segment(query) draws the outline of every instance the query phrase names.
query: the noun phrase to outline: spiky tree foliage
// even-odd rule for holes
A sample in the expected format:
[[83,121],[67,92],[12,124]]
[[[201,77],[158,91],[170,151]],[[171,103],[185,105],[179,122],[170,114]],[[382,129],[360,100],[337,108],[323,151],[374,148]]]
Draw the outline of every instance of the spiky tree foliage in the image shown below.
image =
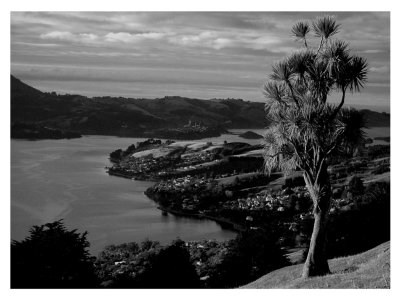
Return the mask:
[[[305,48],[295,52],[273,65],[272,70],[263,92],[267,99],[266,110],[272,124],[265,134],[265,167],[270,172],[276,169],[287,171],[298,169],[302,170],[306,184],[314,204],[314,229],[311,237],[310,248],[302,276],[306,277],[329,273],[329,268],[325,254],[325,227],[331,201],[331,188],[327,169],[330,158],[334,155],[351,154],[362,141],[364,122],[362,115],[356,110],[343,108],[346,93],[359,91],[366,81],[368,64],[365,59],[351,54],[348,44],[339,40],[332,40],[332,36],[338,32],[339,26],[333,17],[327,16],[314,20],[311,30],[305,22],[295,24],[292,31],[296,37],[305,39],[310,30],[320,39],[318,48],[312,48],[305,43]],[[327,101],[328,97],[339,98],[339,104],[331,104]]]
[[292,28],[292,32],[296,39],[300,41],[303,41],[306,48],[308,46],[307,44],[306,35],[309,33],[310,29],[309,25],[307,21],[299,22],[295,24]]

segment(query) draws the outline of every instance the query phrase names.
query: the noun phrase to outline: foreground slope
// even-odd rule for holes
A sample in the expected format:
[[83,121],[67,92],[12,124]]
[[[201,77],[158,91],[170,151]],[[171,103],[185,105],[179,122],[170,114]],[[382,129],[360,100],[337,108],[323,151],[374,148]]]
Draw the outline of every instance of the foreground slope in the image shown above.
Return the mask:
[[305,279],[300,279],[303,264],[295,265],[287,267],[274,271],[241,288],[262,288],[266,289],[277,288],[281,289],[304,288],[308,289],[317,288],[321,289],[326,288],[343,289],[348,288],[352,289],[359,288],[390,288],[390,240],[366,252],[352,256],[338,258],[329,260],[329,264],[332,274],[324,276]]

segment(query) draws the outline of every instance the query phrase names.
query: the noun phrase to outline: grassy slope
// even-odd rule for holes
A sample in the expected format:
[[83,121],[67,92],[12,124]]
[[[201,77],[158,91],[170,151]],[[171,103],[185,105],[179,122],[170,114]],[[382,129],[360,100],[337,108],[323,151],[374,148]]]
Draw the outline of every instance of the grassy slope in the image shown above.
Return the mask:
[[341,289],[348,288],[352,289],[359,288],[390,288],[390,240],[366,252],[352,256],[338,258],[329,260],[329,263],[332,274],[325,276],[306,279],[301,279],[300,276],[302,270],[303,264],[295,265],[287,267],[274,271],[241,288],[277,288],[281,289],[300,288],[317,288],[321,289],[324,288]]

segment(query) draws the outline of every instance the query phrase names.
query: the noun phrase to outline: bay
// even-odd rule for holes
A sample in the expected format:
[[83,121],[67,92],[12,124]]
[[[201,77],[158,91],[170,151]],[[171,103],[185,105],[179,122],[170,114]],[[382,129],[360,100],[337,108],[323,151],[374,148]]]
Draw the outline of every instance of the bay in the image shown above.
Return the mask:
[[106,173],[105,166],[109,165],[108,154],[118,148],[124,149],[131,144],[144,139],[110,137],[106,136],[86,136],[80,139],[66,140],[43,140],[37,141],[11,140],[11,239],[20,240],[26,237],[31,226],[63,219],[67,228],[88,231],[88,239],[91,243],[90,252],[95,255],[107,245],[134,241],[139,242],[147,238],[166,244],[178,237],[186,241],[204,239],[228,240],[235,237],[237,233],[222,228],[214,221],[162,215],[156,204],[144,195],[144,191],[154,183],[137,181],[111,176]]

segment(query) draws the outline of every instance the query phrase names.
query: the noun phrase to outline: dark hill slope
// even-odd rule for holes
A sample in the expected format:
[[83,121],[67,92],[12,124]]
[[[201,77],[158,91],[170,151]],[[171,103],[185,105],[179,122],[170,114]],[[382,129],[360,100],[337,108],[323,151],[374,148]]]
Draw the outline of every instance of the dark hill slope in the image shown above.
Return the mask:
[[383,112],[381,113],[373,111],[366,109],[362,109],[361,111],[364,115],[364,117],[367,123],[368,127],[389,127],[390,125],[390,114]]
[[[169,96],[157,99],[145,99],[114,97],[98,97],[90,98],[79,95],[58,95],[54,93],[44,93],[24,83],[11,75],[11,123],[34,123],[40,126],[47,126],[58,129],[75,131],[84,134],[94,134],[128,136],[142,136],[146,132],[162,128],[174,128],[181,127],[190,121],[199,122],[212,127],[237,128],[265,128],[268,124],[265,117],[264,103],[246,101],[234,99],[222,99],[209,100],[193,99],[176,96]],[[389,126],[390,115],[366,111],[369,117],[371,126]]]
[[18,79],[11,75],[11,83],[10,81],[11,89],[11,95],[15,96],[22,95],[37,95],[42,94],[42,92],[24,83]]
[[241,127],[258,128],[266,126],[263,103],[255,103],[238,100],[208,100],[192,99],[176,96],[157,99],[139,99],[115,97],[98,97],[90,98],[78,95],[58,95],[54,93],[44,93],[25,84],[11,75],[11,122],[38,123],[56,128],[79,131],[84,134],[105,134],[134,136],[151,129],[180,127],[190,122],[200,122],[208,126],[222,126],[226,128]]

